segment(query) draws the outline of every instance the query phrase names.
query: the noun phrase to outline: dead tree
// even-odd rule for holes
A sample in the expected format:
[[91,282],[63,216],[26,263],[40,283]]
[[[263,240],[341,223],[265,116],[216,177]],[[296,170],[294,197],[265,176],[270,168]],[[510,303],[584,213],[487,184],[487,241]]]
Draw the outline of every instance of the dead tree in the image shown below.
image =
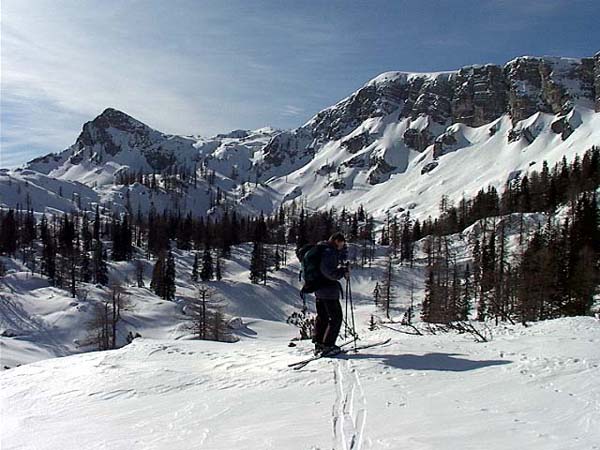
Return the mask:
[[110,294],[110,298],[99,302],[95,306],[92,318],[88,323],[88,327],[90,332],[89,339],[89,344],[95,344],[99,350],[117,349],[117,328],[118,324],[121,319],[121,312],[128,309],[131,305],[122,286],[118,284],[114,284],[111,288]]
[[229,336],[228,328],[226,324],[222,301],[214,298],[214,291],[204,285],[197,286],[197,292],[195,297],[191,302],[188,307],[190,318],[190,322],[189,328],[198,339],[203,340],[213,340],[220,341],[227,340]]

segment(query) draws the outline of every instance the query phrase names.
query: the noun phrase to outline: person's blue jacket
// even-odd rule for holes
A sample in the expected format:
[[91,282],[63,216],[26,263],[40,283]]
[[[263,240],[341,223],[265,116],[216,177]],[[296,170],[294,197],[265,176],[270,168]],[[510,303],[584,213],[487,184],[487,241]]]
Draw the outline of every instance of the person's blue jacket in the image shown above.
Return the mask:
[[320,271],[326,280],[315,292],[315,297],[322,299],[331,299],[335,300],[339,299],[342,288],[338,280],[344,277],[345,272],[345,268],[339,266],[340,252],[331,244],[327,241],[322,241],[317,245],[323,245],[327,247],[321,253]]

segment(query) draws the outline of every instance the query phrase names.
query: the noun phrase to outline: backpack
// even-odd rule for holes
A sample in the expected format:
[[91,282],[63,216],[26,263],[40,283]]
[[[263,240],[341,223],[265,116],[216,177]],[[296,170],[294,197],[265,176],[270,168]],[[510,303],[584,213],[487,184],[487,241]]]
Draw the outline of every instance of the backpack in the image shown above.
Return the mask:
[[323,252],[327,247],[326,245],[312,244],[308,244],[296,250],[296,254],[301,264],[301,272],[300,276],[304,279],[304,283],[301,289],[301,293],[313,293],[321,287],[325,279],[320,270],[321,257]]

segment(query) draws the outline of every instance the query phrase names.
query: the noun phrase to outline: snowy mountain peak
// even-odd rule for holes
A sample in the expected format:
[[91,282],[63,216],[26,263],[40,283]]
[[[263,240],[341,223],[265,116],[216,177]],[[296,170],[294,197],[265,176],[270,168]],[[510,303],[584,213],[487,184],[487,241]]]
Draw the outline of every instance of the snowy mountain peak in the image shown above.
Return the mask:
[[127,114],[119,110],[108,107],[91,122],[99,126],[103,124],[114,128],[127,130],[132,127],[143,128],[149,128],[149,127]]
[[233,130],[228,133],[224,133],[218,134],[214,137],[217,139],[242,139],[247,137],[251,133],[247,130],[239,129],[235,130]]
[[[31,161],[28,168],[65,181],[78,181],[90,187],[118,185],[124,178],[141,180],[142,174],[192,174],[195,169],[217,175],[215,187],[232,199],[242,196],[236,207],[248,213],[273,211],[283,202],[302,197],[312,207],[356,207],[360,204],[378,205],[374,213],[418,207],[412,214],[426,215],[442,194],[457,198],[491,183],[500,189],[511,171],[524,171],[531,165],[544,160],[550,163],[600,144],[597,125],[600,111],[600,53],[591,58],[573,58],[522,56],[503,64],[469,65],[453,71],[417,73],[395,71],[382,73],[336,104],[319,112],[304,125],[292,130],[280,131],[268,127],[256,130],[238,129],[209,138],[165,135],[119,110],[108,108],[84,126],[74,145],[62,152]],[[110,194],[111,203],[133,194],[132,205],[158,205],[155,197],[128,187],[129,193]],[[482,173],[482,167],[491,167],[485,177],[458,180],[457,173],[462,173],[470,164],[474,173]],[[191,191],[186,191],[177,207],[192,210]],[[262,187],[250,193],[243,184],[249,181]],[[197,204],[194,214],[203,215],[209,212]],[[385,196],[385,201],[374,201],[375,192]],[[387,184],[395,186],[393,197],[387,193]],[[204,187],[202,197],[212,198],[210,190]],[[169,208],[172,202],[165,200],[161,207]],[[427,201],[420,195],[427,191]]]
[[75,144],[79,150],[96,145],[102,145],[106,153],[113,156],[122,150],[124,141],[130,141],[133,136],[137,138],[135,142],[136,145],[148,143],[149,137],[153,130],[145,124],[122,112],[108,107],[104,112],[91,121],[84,124],[83,129]]
[[398,82],[406,84],[416,79],[430,80],[431,81],[438,79],[447,79],[458,72],[454,71],[426,72],[415,72],[393,71],[385,72],[379,75],[368,82],[363,86],[381,85]]

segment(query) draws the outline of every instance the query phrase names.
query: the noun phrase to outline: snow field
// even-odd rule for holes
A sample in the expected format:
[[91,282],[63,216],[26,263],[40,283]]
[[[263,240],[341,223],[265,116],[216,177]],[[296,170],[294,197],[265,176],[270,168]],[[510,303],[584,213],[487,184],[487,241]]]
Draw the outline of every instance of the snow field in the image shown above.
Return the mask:
[[[134,324],[146,323],[143,336],[124,348],[105,352],[92,352],[34,362],[2,372],[2,449],[232,449],[394,449],[399,448],[430,449],[481,448],[592,449],[600,442],[600,381],[599,322],[591,318],[567,318],[527,326],[493,326],[494,340],[477,344],[467,335],[410,336],[384,328],[371,332],[367,330],[370,315],[384,316],[372,304],[371,293],[375,280],[381,277],[383,259],[380,254],[372,269],[355,269],[351,274],[357,326],[364,343],[393,338],[390,344],[331,359],[321,359],[296,372],[286,366],[311,355],[311,343],[300,341],[295,349],[286,345],[298,332],[281,319],[296,300],[294,259],[287,269],[274,275],[269,289],[246,282],[250,246],[235,248],[220,294],[227,299],[228,307],[240,312],[255,309],[255,314],[244,317],[245,326],[236,332],[239,342],[233,344],[190,340],[166,307],[177,308],[177,303],[163,302],[144,289],[130,288],[139,307],[127,319]],[[420,269],[399,268],[397,272],[397,303],[391,314],[397,321],[408,304],[410,281],[421,277]],[[9,286],[22,298],[46,294],[50,288],[32,277],[27,284],[22,278]],[[182,251],[178,258],[178,293],[191,296],[191,286],[182,274],[190,270],[192,255]],[[415,298],[421,298],[420,284],[416,283]],[[126,264],[119,263],[127,278]],[[35,340],[22,341],[35,346]],[[50,348],[53,343],[40,340]]]
[[256,320],[247,326],[257,334],[233,344],[198,341],[138,339],[122,349],[100,353],[96,352],[37,362],[2,372],[3,449],[77,449],[81,448],[142,449],[236,448],[337,449],[401,448],[430,449],[479,448],[594,449],[600,441],[599,323],[593,318],[560,319],[530,326],[498,327],[495,339],[483,345],[453,334],[417,337],[381,330],[363,335],[366,340],[393,337],[389,345],[334,359],[317,360],[298,372],[286,366],[311,352],[307,342],[292,350],[285,345],[295,331],[280,323]]

